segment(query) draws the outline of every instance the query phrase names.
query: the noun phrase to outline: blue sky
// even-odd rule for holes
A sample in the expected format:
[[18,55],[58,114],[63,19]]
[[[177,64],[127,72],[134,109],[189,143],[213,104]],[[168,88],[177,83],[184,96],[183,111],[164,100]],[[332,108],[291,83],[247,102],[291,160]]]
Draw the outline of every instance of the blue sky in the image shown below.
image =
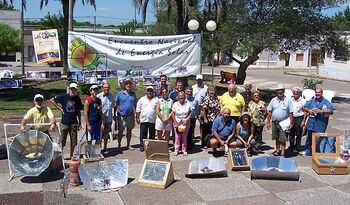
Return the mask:
[[[82,5],[82,0],[77,0],[74,9],[74,19],[77,21],[88,21],[93,22],[93,16],[96,16],[96,23],[99,24],[100,23],[106,25],[112,24],[117,25],[134,20],[135,8],[131,0],[95,0],[96,4],[96,10],[89,4]],[[40,0],[27,0],[27,7],[24,16],[25,20],[39,20],[45,16],[49,11],[51,15],[58,13],[60,10],[62,14],[62,6],[59,0],[49,0],[48,5],[44,6],[42,10],[40,10]],[[151,23],[156,21],[154,16],[154,12],[151,4],[149,4],[149,8],[147,14],[146,23]],[[20,10],[21,6],[20,4],[21,0],[14,0],[13,4],[16,9]],[[137,21],[141,23],[141,13],[136,12]]]
[[[134,19],[135,10],[133,5],[132,0],[96,0],[96,11],[92,6],[87,4],[84,6],[82,5],[81,0],[76,0],[76,4],[74,10],[74,19],[77,21],[86,21],[93,22],[93,16],[96,16],[96,23],[106,25],[112,24],[117,25],[124,24]],[[24,14],[25,20],[38,20],[44,17],[50,11],[50,14],[55,14],[62,10],[60,0],[49,0],[48,5],[44,6],[42,10],[40,10],[40,0],[27,0],[27,9]],[[350,5],[349,1],[342,6],[335,8],[329,9],[323,12],[327,15],[332,16],[340,11],[344,11],[346,7]],[[154,16],[154,10],[150,3],[147,15],[146,24],[148,24],[156,21],[156,18]],[[13,0],[15,9],[20,9],[20,4],[21,0]],[[136,13],[137,22],[141,22],[141,14]]]

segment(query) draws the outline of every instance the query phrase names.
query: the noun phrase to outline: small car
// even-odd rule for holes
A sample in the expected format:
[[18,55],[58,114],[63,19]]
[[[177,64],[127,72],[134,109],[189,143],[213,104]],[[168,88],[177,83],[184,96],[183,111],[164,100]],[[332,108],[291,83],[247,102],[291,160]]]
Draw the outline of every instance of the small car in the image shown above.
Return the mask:
[[63,67],[63,58],[62,60],[54,61],[50,61],[52,60],[48,61],[48,65],[50,65],[50,67]]

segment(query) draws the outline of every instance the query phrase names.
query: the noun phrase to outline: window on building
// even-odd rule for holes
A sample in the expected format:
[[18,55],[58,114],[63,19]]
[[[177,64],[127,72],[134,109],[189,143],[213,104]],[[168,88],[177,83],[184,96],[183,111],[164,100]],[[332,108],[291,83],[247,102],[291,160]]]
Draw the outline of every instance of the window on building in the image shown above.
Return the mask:
[[297,54],[296,57],[296,61],[303,61],[304,55],[305,54]]

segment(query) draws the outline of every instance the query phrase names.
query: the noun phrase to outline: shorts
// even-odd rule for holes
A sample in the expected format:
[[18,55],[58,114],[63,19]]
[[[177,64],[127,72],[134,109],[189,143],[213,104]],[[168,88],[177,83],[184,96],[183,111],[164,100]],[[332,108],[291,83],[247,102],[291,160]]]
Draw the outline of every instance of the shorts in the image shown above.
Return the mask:
[[278,122],[278,124],[275,124],[273,121],[272,123],[272,140],[279,140],[281,142],[287,142],[288,140],[287,134],[283,130]]
[[[236,141],[238,143],[238,147],[241,148],[245,148],[245,147],[242,141],[236,138],[235,142]],[[250,145],[252,145],[249,147],[253,147],[258,143],[253,139],[250,141]]]
[[100,141],[101,139],[101,123],[92,123],[90,124],[91,128],[91,132],[87,132],[87,141],[91,141],[93,140]]
[[118,130],[119,132],[123,132],[125,128],[125,127],[129,130],[133,129],[135,126],[135,118],[134,114],[130,114],[132,115],[128,115],[124,116],[118,115],[117,119],[118,123]]
[[66,144],[66,142],[68,134],[69,132],[71,146],[73,146],[73,147],[77,145],[77,129],[78,125],[65,125],[61,123],[60,124],[61,140],[61,144],[63,148]]
[[163,124],[163,123],[160,118],[157,117],[156,120],[155,125],[155,129],[158,130],[163,131],[161,130],[171,131],[172,129],[172,119],[169,119],[167,123],[168,124]]
[[111,129],[113,121],[111,122],[105,122],[103,123],[104,127],[104,129],[109,129],[107,130],[111,131]]

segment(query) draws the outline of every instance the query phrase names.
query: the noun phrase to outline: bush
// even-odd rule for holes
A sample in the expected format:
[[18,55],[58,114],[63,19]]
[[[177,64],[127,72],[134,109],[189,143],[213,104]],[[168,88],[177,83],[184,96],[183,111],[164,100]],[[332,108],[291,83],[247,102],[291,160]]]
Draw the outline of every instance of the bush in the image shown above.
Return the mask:
[[316,89],[318,85],[322,85],[323,83],[323,81],[322,80],[308,79],[306,78],[301,81],[303,84],[303,89],[310,89],[314,90]]

